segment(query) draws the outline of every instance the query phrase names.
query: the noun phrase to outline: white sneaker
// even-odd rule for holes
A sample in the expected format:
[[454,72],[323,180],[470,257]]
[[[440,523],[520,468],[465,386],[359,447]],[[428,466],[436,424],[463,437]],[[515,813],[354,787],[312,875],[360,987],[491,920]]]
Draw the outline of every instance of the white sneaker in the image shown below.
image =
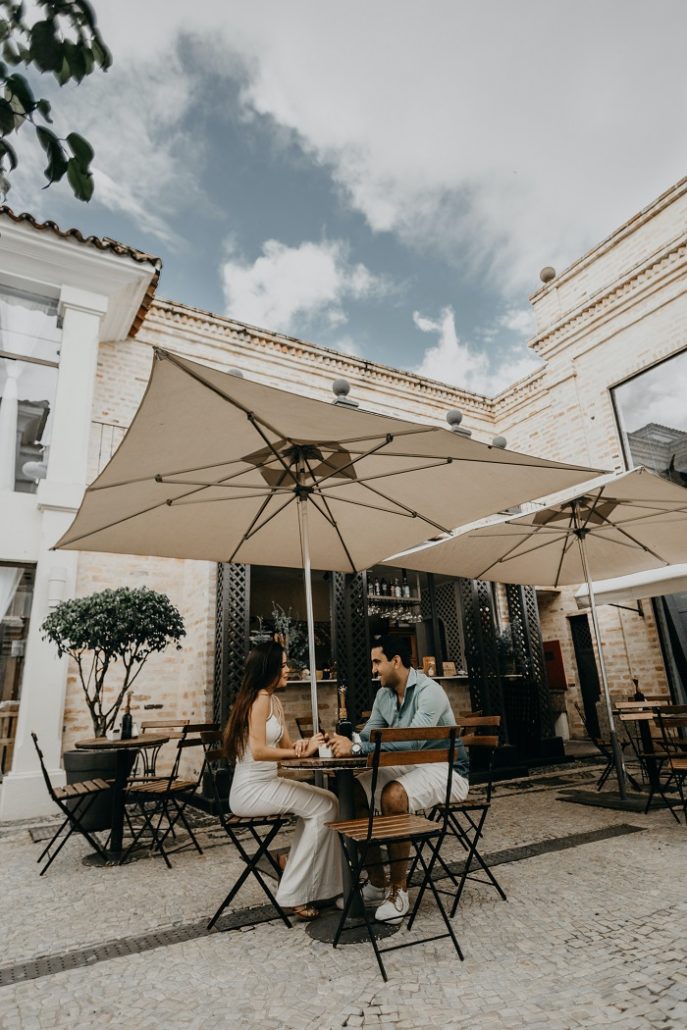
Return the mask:
[[383,922],[400,922],[407,913],[409,909],[409,899],[407,890],[400,889],[392,886],[389,891],[386,900],[377,909],[375,913],[375,920]]
[[387,886],[381,887],[376,886],[368,881],[362,887],[363,900],[366,906],[378,905],[386,899],[389,889]]

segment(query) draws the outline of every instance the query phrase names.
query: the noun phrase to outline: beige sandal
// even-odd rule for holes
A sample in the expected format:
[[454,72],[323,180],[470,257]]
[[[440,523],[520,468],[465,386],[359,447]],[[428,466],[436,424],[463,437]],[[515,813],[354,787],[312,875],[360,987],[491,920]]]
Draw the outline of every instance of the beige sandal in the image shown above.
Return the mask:
[[298,919],[302,921],[308,921],[318,917],[320,914],[320,910],[312,905],[307,904],[296,906],[292,910],[292,914]]

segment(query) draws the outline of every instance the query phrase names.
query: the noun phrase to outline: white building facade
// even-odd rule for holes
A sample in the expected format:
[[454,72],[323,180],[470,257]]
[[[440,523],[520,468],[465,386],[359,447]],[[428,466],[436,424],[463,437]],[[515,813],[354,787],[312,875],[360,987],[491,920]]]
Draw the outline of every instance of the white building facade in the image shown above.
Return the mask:
[[[687,425],[680,391],[687,386],[687,185],[684,180],[532,296],[538,331],[530,345],[543,361],[542,368],[495,398],[488,398],[181,305],[153,298],[160,266],[155,258],[109,241],[87,239],[0,209],[0,713],[17,713],[13,752],[0,785],[0,819],[22,818],[51,810],[29,733],[37,732],[53,779],[60,783],[62,750],[92,732],[74,673],[41,638],[40,626],[52,603],[109,586],[146,584],[167,593],[184,614],[188,633],[181,654],[153,656],[142,674],[136,700],[140,707],[164,707],[164,717],[209,716],[216,682],[217,567],[208,563],[50,551],[73,517],[85,487],[114,451],[141,400],[155,345],[228,368],[237,368],[253,379],[331,399],[331,382],[344,376],[361,406],[392,414],[411,410],[417,419],[441,423],[450,409],[461,408],[466,426],[481,440],[503,433],[513,449],[614,470],[644,461],[676,479],[687,470]],[[680,613],[687,605],[676,599],[643,604],[640,612],[602,608],[601,623],[612,692],[619,698],[632,693],[634,677],[646,693],[680,696],[687,682],[679,641],[687,626]],[[564,710],[575,734],[582,732],[574,702],[591,714],[595,688],[588,660],[594,646],[571,589],[538,594],[542,634],[552,653]]]

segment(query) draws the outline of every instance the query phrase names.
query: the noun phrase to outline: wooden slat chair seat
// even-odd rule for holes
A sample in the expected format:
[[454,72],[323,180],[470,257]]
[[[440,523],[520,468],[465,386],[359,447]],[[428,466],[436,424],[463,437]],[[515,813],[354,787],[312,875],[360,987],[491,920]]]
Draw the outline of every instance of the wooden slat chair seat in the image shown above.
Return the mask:
[[[229,766],[222,745],[222,734],[217,730],[201,732],[201,738],[205,751],[206,767],[210,772],[218,817],[222,827],[244,863],[244,867],[224,899],[208,923],[207,930],[211,929],[251,875],[255,878],[275,910],[287,927],[291,928],[291,921],[278,903],[258,866],[261,859],[265,858],[272,866],[278,878],[282,871],[269,848],[280,830],[289,820],[289,815],[237,816],[228,811],[227,798],[222,797],[219,785],[222,778],[227,782]],[[247,830],[256,846],[256,850],[250,853],[238,835],[237,830]]]
[[439,861],[448,877],[452,881],[454,889],[450,891],[440,888],[442,893],[450,893],[453,897],[451,917],[455,916],[467,879],[495,887],[502,900],[507,900],[507,896],[480,850],[479,845],[483,835],[485,822],[491,809],[493,786],[493,758],[500,741],[499,735],[501,716],[471,715],[459,718],[458,731],[461,742],[468,750],[471,758],[477,751],[486,756],[486,760],[480,763],[480,768],[486,768],[486,778],[483,785],[485,793],[478,798],[468,797],[464,802],[450,803],[446,812],[442,804],[434,805],[428,816],[436,821],[446,818],[448,831],[459,843],[467,854],[460,874],[454,873],[440,855]]
[[130,779],[127,784],[126,802],[136,810],[141,817],[139,825],[135,826],[127,810],[127,820],[132,838],[120,861],[124,862],[142,839],[145,832],[149,833],[151,850],[161,854],[167,867],[171,868],[169,849],[164,846],[169,835],[175,836],[175,828],[179,822],[189,835],[190,842],[201,855],[202,849],[185,815],[185,810],[200,784],[205,767],[205,755],[199,765],[199,770],[195,779],[178,776],[182,755],[190,748],[203,749],[200,733],[217,729],[217,723],[185,723],[177,743],[177,752],[173,767],[168,777]]
[[114,780],[95,779],[53,788],[55,797],[61,799],[69,799],[76,798],[82,795],[98,793],[108,789],[112,786]]
[[[414,815],[375,816],[372,804],[367,818],[337,821],[326,824],[339,834],[344,858],[350,870],[352,888],[345,901],[333,943],[334,948],[339,943],[354,896],[358,895],[367,933],[384,980],[388,979],[381,954],[402,948],[450,937],[461,962],[463,955],[440,896],[432,878],[432,873],[447,831],[447,817],[437,821]],[[432,893],[447,932],[381,948],[376,940],[373,923],[365,907],[361,879],[368,852],[381,844],[406,841],[412,846],[414,864],[422,868],[423,875],[415,901],[409,913],[407,927],[412,928],[427,888]],[[430,763],[447,763],[447,783],[444,810],[450,801],[457,731],[455,726],[420,728],[375,728],[370,731],[370,739],[375,751],[368,755],[367,765],[372,771],[370,796],[375,797],[379,769],[386,766],[412,765]],[[384,744],[391,742],[417,742],[418,750],[382,750]],[[426,741],[438,742],[434,747],[422,747]],[[429,849],[429,861],[425,858],[424,849]]]
[[[80,833],[96,853],[106,860],[106,854],[96,837],[84,828],[83,819],[95,800],[111,789],[112,781],[97,779],[58,787],[54,787],[46,768],[43,754],[39,746],[36,734],[32,732],[31,736],[38,756],[42,774],[51,798],[61,811],[65,818],[37,859],[38,864],[47,856],[47,860],[39,873],[42,877],[74,832]],[[62,838],[56,849],[51,855],[50,850],[68,825],[69,830]]]

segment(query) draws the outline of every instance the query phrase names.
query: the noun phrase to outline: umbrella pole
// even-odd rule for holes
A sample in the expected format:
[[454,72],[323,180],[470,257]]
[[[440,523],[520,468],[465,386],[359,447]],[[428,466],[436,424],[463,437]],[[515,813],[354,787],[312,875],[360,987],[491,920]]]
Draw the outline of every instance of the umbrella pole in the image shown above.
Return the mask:
[[[305,589],[310,682],[313,734],[317,734],[319,730],[318,703],[315,648],[314,621],[308,527],[307,494],[301,493],[298,497],[297,503],[301,549],[303,565]],[[298,473],[299,485],[302,485],[302,480],[305,476],[305,468],[299,467]]]
[[609,687],[595,600],[592,581],[587,560],[585,541],[587,530],[580,526],[577,511],[577,505],[574,504],[574,532],[577,537],[579,547],[581,562],[587,583],[592,620],[598,651],[603,693],[608,717],[610,739],[618,783],[619,795],[623,801],[626,797],[622,754],[616,733]]

